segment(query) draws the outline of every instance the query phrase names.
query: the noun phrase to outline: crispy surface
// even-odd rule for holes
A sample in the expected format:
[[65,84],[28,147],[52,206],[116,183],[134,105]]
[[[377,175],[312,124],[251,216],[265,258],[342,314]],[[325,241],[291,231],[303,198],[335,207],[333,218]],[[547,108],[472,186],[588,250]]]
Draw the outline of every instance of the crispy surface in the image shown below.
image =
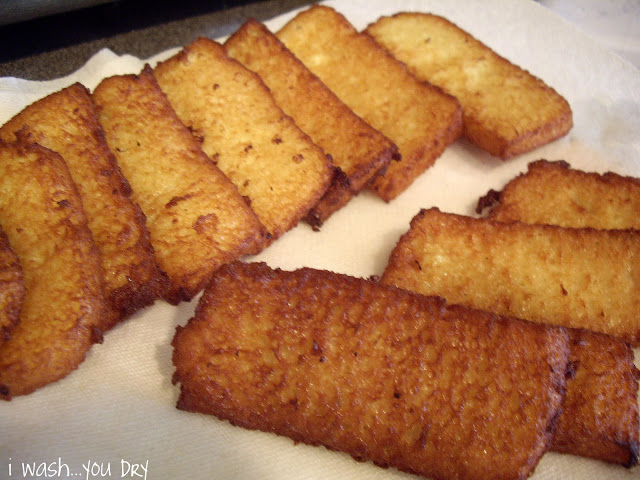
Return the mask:
[[335,177],[328,191],[307,217],[307,221],[318,228],[334,212],[343,206],[388,165],[392,157],[397,154],[397,148],[391,141],[360,118],[332,92],[262,24],[255,20],[250,20],[231,36],[224,45],[227,52],[261,77],[270,89],[276,101],[283,109],[314,142],[332,156],[334,163],[345,173]]
[[572,337],[570,360],[574,373],[567,385],[566,396],[562,404],[562,411],[555,429],[551,448],[556,451],[579,455],[628,466],[637,464],[639,445],[638,389],[638,372],[634,365],[633,352],[629,345],[606,336],[586,331],[572,331]]
[[[563,404],[563,412],[556,427],[552,449],[631,466],[637,462],[639,435],[636,369],[633,362],[633,353],[629,346],[613,339],[586,332],[574,332],[570,359],[575,369],[574,378],[568,383],[567,396]],[[609,172],[603,175],[573,169],[565,162],[550,162],[542,160],[529,164],[528,171],[510,181],[499,195],[499,202],[489,213],[495,220],[561,225],[567,227],[588,227],[608,229],[620,229],[639,228],[637,213],[640,208],[640,185],[637,179],[622,176]]]
[[132,197],[143,209],[158,263],[170,279],[171,285],[166,297],[172,303],[190,299],[200,291],[216,269],[250,251],[263,242],[263,228],[257,217],[231,182],[202,150],[194,136],[180,121],[157,84],[151,69],[147,66],[139,76],[130,75],[113,77],[103,80],[93,93],[100,121],[108,142],[133,189]]
[[182,385],[178,408],[212,414],[242,427],[278,433],[299,441],[344,451],[356,458],[436,478],[527,478],[546,447],[564,387],[569,342],[564,330],[518,321],[460,307],[447,307],[441,299],[425,297],[369,281],[312,269],[284,272],[259,264],[235,263],[219,269],[186,327],[178,327],[174,341],[175,381]]
[[94,341],[99,340],[105,301],[100,255],[87,224],[80,197],[65,163],[59,155],[36,145],[0,143],[0,223],[21,263],[24,275],[25,295],[18,324],[12,332],[11,338],[0,347],[0,398],[7,400],[13,396],[27,394],[38,388],[58,380],[77,368]]
[[272,241],[294,227],[321,198],[332,180],[333,168],[329,160],[319,147],[314,144],[276,104],[268,89],[258,76],[227,55],[221,45],[207,38],[199,38],[172,58],[156,66],[155,74],[160,86],[167,96],[178,116],[202,141],[202,148],[237,187],[240,193],[250,199],[251,205],[270,235]]
[[634,231],[607,231],[592,229],[569,229],[555,226],[500,222],[445,213],[433,208],[421,211],[412,221],[410,229],[400,240],[392,253],[383,276],[385,283],[424,293],[442,296],[451,302],[538,322],[591,330],[612,335],[637,345],[640,341],[640,320],[636,314],[640,305],[640,292],[637,287],[640,265],[636,252],[640,249],[640,235]]
[[24,282],[22,269],[18,258],[10,245],[5,233],[0,227],[0,348],[5,340],[9,340],[11,330],[15,327],[19,320],[20,311],[24,297]]
[[521,221],[527,223],[538,223],[551,224],[577,228],[588,227],[603,229],[640,229],[640,180],[609,172],[602,174],[574,169],[567,163],[562,161],[550,162],[543,159],[529,164],[527,172],[520,175],[509,182],[499,194],[497,203],[490,211],[489,216],[500,221]]
[[402,158],[400,162],[392,162],[384,176],[375,179],[371,187],[385,200],[390,201],[406,189],[414,179],[432,165],[448,145],[458,138],[462,130],[462,115],[460,106],[455,99],[429,84],[419,81],[408,72],[406,67],[386,52],[368,36],[361,34],[340,14],[329,7],[315,5],[299,14],[277,33],[278,38],[343,101],[359,116],[394,142],[398,147]]
[[542,81],[499,55],[445,18],[425,13],[401,13],[388,17],[382,17],[365,31],[408,66],[409,70],[419,78],[438,86],[458,99],[462,105],[463,109],[465,135],[476,144],[492,154],[506,159],[531,150],[566,134],[572,128],[572,112],[566,100]]
[[37,143],[59,153],[64,159],[79,190],[92,234],[101,252],[107,293],[112,312],[104,317],[101,328],[107,330],[140,308],[150,304],[159,296],[164,286],[162,275],[156,264],[142,210],[130,200],[130,188],[107,145],[97,120],[89,92],[81,84],[75,84],[42,99],[29,106],[5,124],[0,130],[0,137],[6,141],[15,140],[16,134],[27,141]]
[[[638,409],[637,394],[638,390],[637,373],[634,363],[633,352],[628,344],[611,337],[583,330],[570,329],[571,347],[570,361],[573,374],[567,385],[566,397],[562,404],[562,411],[555,428],[551,448],[556,451],[589,457],[630,466],[637,462],[638,452]],[[393,281],[396,286],[408,288],[419,293],[437,294],[436,289],[423,276],[422,271],[405,262],[400,262],[396,259],[388,274],[383,275],[382,283]],[[467,271],[473,272],[473,268],[467,267]],[[400,263],[405,267],[400,271]]]

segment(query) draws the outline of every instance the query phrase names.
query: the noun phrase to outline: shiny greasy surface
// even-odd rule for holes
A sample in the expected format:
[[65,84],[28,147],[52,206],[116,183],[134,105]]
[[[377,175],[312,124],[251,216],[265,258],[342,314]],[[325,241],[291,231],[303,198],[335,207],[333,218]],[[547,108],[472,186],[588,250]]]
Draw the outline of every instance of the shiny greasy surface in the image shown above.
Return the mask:
[[159,84],[179,117],[202,141],[202,148],[236,186],[241,194],[249,198],[251,205],[273,240],[295,226],[320,199],[330,185],[334,170],[323,151],[312,142],[276,104],[268,89],[258,76],[227,55],[221,45],[207,38],[198,38],[174,57],[157,65],[154,71]]
[[[640,237],[636,232],[587,229],[567,229],[555,226],[500,222],[445,213],[433,208],[422,211],[413,218],[409,231],[402,236],[392,253],[383,277],[386,283],[433,295],[439,295],[451,302],[538,322],[592,330],[609,334],[636,344],[640,341],[640,321],[637,314],[640,303],[638,284],[640,264],[637,254],[640,248]],[[413,271],[411,275],[404,275],[407,270]]]
[[179,327],[173,342],[175,371],[174,380],[182,385],[178,408],[215,415],[242,427],[278,433],[306,443],[321,444],[362,459],[435,478],[527,478],[545,450],[564,389],[568,342],[564,331],[458,307],[447,307],[441,299],[424,297],[370,281],[309,269],[288,272],[273,270],[264,264],[233,263],[220,269],[200,301],[194,316],[185,327]]
[[555,429],[553,441],[551,446],[553,450],[631,466],[637,464],[639,443],[638,392],[638,372],[634,365],[633,351],[629,345],[606,336],[586,331],[573,331],[570,358],[573,374],[567,385],[567,393],[562,405],[562,411]]
[[[583,330],[569,330],[571,341],[571,374],[561,412],[555,429],[551,449],[558,451],[631,466],[636,463],[638,454],[638,409],[637,394],[638,390],[637,371],[634,365],[633,352],[628,344],[612,337]],[[404,263],[404,269],[400,270],[397,260],[390,268],[391,275],[383,275],[382,280],[421,293],[437,293],[429,282],[424,281],[421,269],[415,269],[415,264]],[[467,264],[467,271],[474,272],[474,264]]]
[[152,70],[148,67],[138,76],[120,76],[104,79],[92,94],[97,106],[99,120],[104,129],[108,144],[115,154],[122,170],[132,186],[132,198],[140,205],[146,216],[152,244],[159,265],[169,277],[171,284],[167,297],[172,303],[190,299],[202,289],[212,272],[224,263],[233,260],[262,243],[262,227],[256,216],[231,182],[206,155],[193,135],[179,120],[155,81]]
[[107,292],[113,312],[104,318],[101,327],[105,331],[138,309],[153,302],[160,294],[159,272],[150,245],[144,217],[140,208],[130,200],[130,187],[119,168],[105,141],[103,132],[98,124],[89,93],[82,85],[77,83],[44,98],[27,107],[0,128],[0,137],[6,141],[15,139],[16,133],[26,141],[35,142],[59,153],[64,159],[78,188],[93,236],[101,252]]
[[397,154],[397,147],[388,139],[361,119],[296,58],[265,26],[254,20],[249,20],[225,42],[225,49],[230,55],[261,76],[279,104],[312,139],[318,145],[333,158],[334,164],[340,168],[344,174],[335,178],[330,189],[307,217],[310,223],[319,226],[334,212],[346,204],[352,196],[360,191],[378,174],[387,167],[393,155]]
[[528,164],[528,170],[507,183],[499,195],[498,203],[490,210],[490,217],[502,221],[522,221],[526,223],[541,223],[580,228],[589,227],[604,229],[640,229],[640,180],[609,172],[602,174],[574,169],[568,163],[560,161],[552,162],[541,160]]
[[358,115],[389,138],[398,146],[402,160],[391,164],[384,176],[376,179],[372,188],[384,199],[388,201],[394,198],[407,188],[415,178],[431,166],[449,144],[458,138],[462,130],[462,113],[458,102],[435,87],[419,81],[408,72],[405,66],[392,57],[369,37],[360,33],[339,13],[329,7],[316,5],[297,15],[277,33],[278,38],[343,101]]
[[100,338],[97,329],[103,320],[105,303],[102,273],[99,252],[93,240],[78,192],[61,157],[46,149],[34,145],[6,144],[0,141],[0,223],[21,263],[24,272],[25,296],[18,324],[7,341],[0,347],[0,398],[9,399],[13,396],[26,394],[65,376],[75,369],[83,360],[92,343]]
[[[573,379],[568,382],[567,396],[563,404],[563,412],[556,427],[552,449],[628,465],[637,463],[639,435],[637,370],[634,365],[633,352],[628,345],[611,338],[577,330],[572,336],[571,361],[574,371]],[[527,172],[518,176],[508,183],[499,195],[498,203],[490,212],[490,217],[497,220],[560,225],[567,227],[616,229],[639,228],[638,213],[640,206],[640,184],[637,179],[608,173],[602,175],[573,169],[565,162],[552,162],[542,160],[530,163]]]
[[3,342],[9,339],[11,331],[19,321],[19,316],[20,310],[24,297],[24,282],[22,269],[17,256],[11,247],[5,234],[0,227],[0,349]]
[[417,77],[438,86],[458,99],[463,107],[465,135],[484,149],[497,156],[508,158],[528,151],[566,134],[572,126],[572,111],[566,100],[541,80],[508,61],[443,17],[425,13],[401,13],[390,17],[383,17],[368,27],[366,31],[395,56],[406,64]]

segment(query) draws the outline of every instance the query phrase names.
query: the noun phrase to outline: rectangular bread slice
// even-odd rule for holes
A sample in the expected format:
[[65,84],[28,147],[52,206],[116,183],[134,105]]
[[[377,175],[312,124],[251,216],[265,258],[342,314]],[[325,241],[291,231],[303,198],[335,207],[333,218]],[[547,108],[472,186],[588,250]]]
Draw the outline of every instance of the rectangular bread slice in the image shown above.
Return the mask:
[[572,113],[568,101],[541,80],[504,58],[445,18],[427,13],[403,12],[392,16],[380,18],[365,31],[407,66],[411,72],[419,78],[438,86],[458,99],[462,105],[464,121],[464,134],[473,142],[493,155],[506,159],[529,151],[565,135],[572,128]]
[[[575,371],[572,380],[568,383],[567,396],[554,435],[552,449],[625,465],[637,464],[639,443],[638,394],[637,370],[634,365],[633,351],[628,344],[584,331],[575,331],[572,336],[571,361]],[[639,229],[638,212],[640,208],[640,183],[636,178],[625,177],[609,172],[600,174],[574,169],[566,162],[540,160],[529,164],[527,172],[509,181],[502,191],[489,194],[498,203],[491,205],[490,218],[506,222],[518,221],[534,224],[549,224],[578,228],[590,227],[601,229]]]
[[637,314],[640,303],[640,291],[637,287],[640,276],[640,259],[636,253],[640,248],[640,234],[635,231],[583,229],[575,229],[546,225],[530,225],[522,223],[507,223],[440,212],[435,208],[420,211],[412,220],[409,231],[402,236],[392,253],[383,276],[385,283],[424,293],[442,296],[451,302],[537,322],[590,330],[611,335],[636,345],[640,344],[640,319]]
[[28,394],[69,374],[80,365],[94,342],[101,340],[101,329],[105,307],[104,277],[99,252],[93,239],[78,190],[63,159],[56,153],[37,145],[0,142],[0,224],[17,256],[23,269],[25,293],[18,323],[11,333],[11,338],[0,345],[0,399],[9,400],[15,396]]
[[191,299],[202,289],[213,272],[222,265],[256,249],[263,241],[263,228],[255,214],[233,184],[203,151],[197,140],[178,118],[156,82],[152,69],[148,65],[139,75],[117,76],[104,79],[93,92],[99,121],[104,129],[107,141],[132,187],[132,198],[140,205],[146,216],[151,242],[161,269],[168,275],[171,285],[165,297],[171,304]]
[[342,207],[387,167],[392,157],[397,154],[397,148],[391,141],[361,119],[332,92],[289,51],[276,36],[257,20],[249,20],[224,43],[227,53],[260,75],[271,91],[276,101],[283,109],[312,140],[333,158],[334,164],[344,173],[335,177],[330,188],[319,202],[308,214],[306,220],[318,229],[331,214]]
[[277,33],[278,38],[345,103],[359,116],[390,139],[398,146],[401,157],[400,162],[392,162],[384,176],[375,179],[372,184],[374,191],[386,201],[390,201],[402,192],[439,157],[446,148],[459,137],[462,131],[462,112],[458,101],[438,88],[417,79],[409,73],[406,67],[378,45],[372,38],[357,31],[344,16],[327,6],[315,5],[297,15]]
[[333,177],[334,169],[329,159],[276,103],[267,87],[258,75],[227,55],[223,47],[209,38],[199,38],[173,57],[157,65],[154,72],[158,82],[180,119],[202,143],[202,149],[232,181],[242,195],[248,197],[251,205],[273,241],[295,226],[324,195]]
[[245,264],[238,262],[221,267],[203,294],[194,316],[185,327],[178,327],[173,343],[174,381],[181,384],[178,408],[211,414],[241,427],[277,433],[301,442],[323,445],[375,463],[434,478],[527,478],[546,449],[563,394],[569,342],[565,331],[455,306],[447,306],[442,299],[418,295],[371,281],[307,268],[291,272],[271,269],[264,264]]
[[479,202],[478,214],[486,207],[490,207],[489,217],[502,221],[521,221],[527,223],[550,224],[578,228],[589,227],[601,229],[640,229],[640,179],[609,172],[602,174],[574,169],[567,162],[539,160],[529,164],[527,172],[519,175],[507,183],[501,192],[492,192]]
[[63,157],[79,190],[92,234],[101,252],[107,293],[111,310],[104,318],[101,327],[105,331],[137,310],[154,302],[166,288],[166,279],[157,266],[142,211],[130,198],[131,190],[104,138],[104,134],[97,120],[94,107],[88,89],[77,83],[31,104],[0,128],[0,138],[9,142],[19,137],[28,142],[37,143],[58,153]]

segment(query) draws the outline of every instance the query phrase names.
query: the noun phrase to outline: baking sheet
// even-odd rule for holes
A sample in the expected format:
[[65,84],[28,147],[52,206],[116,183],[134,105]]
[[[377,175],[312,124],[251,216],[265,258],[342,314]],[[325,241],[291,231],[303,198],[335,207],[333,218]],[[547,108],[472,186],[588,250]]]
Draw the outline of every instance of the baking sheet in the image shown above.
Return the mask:
[[[107,334],[103,344],[94,347],[81,367],[67,378],[24,397],[0,403],[0,479],[30,478],[267,479],[396,479],[417,477],[353,460],[344,454],[295,443],[284,437],[233,427],[212,417],[179,411],[175,407],[179,389],[172,385],[171,341],[176,326],[186,323],[195,306],[195,301],[174,307],[161,301],[137,314]],[[420,1],[395,1],[327,1],[361,30],[382,15],[411,10],[442,14],[512,61],[533,73],[565,96],[573,109],[575,126],[565,138],[505,163],[488,155],[462,139],[453,145],[403,194],[388,205],[366,191],[330,218],[318,233],[302,223],[256,257],[246,258],[286,269],[308,266],[364,277],[381,274],[392,248],[419,209],[436,206],[445,211],[472,215],[477,199],[491,188],[498,189],[535,159],[563,159],[584,170],[640,176],[640,71],[626,61],[603,48],[546,8],[528,0]],[[91,89],[109,75],[139,72],[145,62],[154,63],[171,55],[173,50],[145,60],[102,50],[73,75],[45,83],[9,78],[0,78],[0,124],[42,96],[79,81]],[[639,467],[630,470],[587,459],[547,452],[534,472],[533,479],[627,479],[640,477]],[[266,22],[274,32],[295,14],[295,11]],[[24,474],[26,465],[41,468],[34,475]]]

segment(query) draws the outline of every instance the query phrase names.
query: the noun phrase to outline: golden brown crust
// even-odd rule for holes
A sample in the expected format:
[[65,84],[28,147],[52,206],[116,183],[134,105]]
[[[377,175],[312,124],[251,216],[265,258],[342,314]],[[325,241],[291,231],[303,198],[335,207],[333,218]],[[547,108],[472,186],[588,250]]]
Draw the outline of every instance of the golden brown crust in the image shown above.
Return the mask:
[[[629,345],[612,337],[582,330],[568,330],[572,340],[571,351],[572,378],[568,381],[566,397],[563,401],[561,414],[555,429],[551,448],[556,451],[595,458],[600,460],[628,465],[636,464],[638,453],[638,431],[637,372],[633,362],[633,353]],[[396,257],[392,272],[382,277],[382,282],[393,281],[395,285],[420,293],[443,294],[423,279],[422,271],[403,261],[404,268],[400,269],[400,262]],[[472,273],[475,267],[467,263],[467,270]]]
[[[637,462],[639,436],[637,371],[634,365],[633,353],[629,345],[611,338],[584,331],[575,331],[572,335],[571,361],[575,371],[572,380],[568,382],[567,392],[551,446],[554,450],[630,466]],[[636,178],[624,177],[610,172],[603,174],[589,173],[573,169],[565,162],[540,160],[529,164],[528,171],[509,182],[501,192],[495,194],[495,204],[489,214],[490,218],[501,221],[521,221],[527,223],[551,224],[579,228],[588,227],[610,229],[636,229],[640,226],[637,213],[640,206],[640,183]]]
[[557,226],[508,223],[444,213],[434,208],[422,211],[412,220],[410,229],[400,240],[392,253],[383,277],[386,283],[428,294],[440,295],[451,302],[538,322],[586,329],[612,335],[636,345],[640,343],[640,320],[637,315],[640,299],[637,283],[640,276],[640,261],[635,253],[640,249],[640,236],[637,231],[625,230],[607,231],[592,229],[569,229]]
[[315,5],[299,14],[276,34],[289,49],[345,103],[359,116],[398,145],[401,161],[391,163],[384,176],[376,178],[372,184],[373,190],[384,200],[389,201],[401,193],[422,173],[434,163],[448,145],[457,139],[462,132],[462,110],[457,100],[432,85],[419,81],[407,71],[407,67],[394,58],[370,37],[359,33],[345,18],[330,7]]
[[269,241],[273,241],[295,226],[320,199],[330,185],[334,170],[328,158],[276,103],[267,87],[258,76],[227,55],[221,44],[207,38],[199,38],[173,57],[156,66],[154,72],[161,88],[165,93],[178,116],[202,141],[202,148],[236,186],[241,194],[249,198],[251,206],[270,235]]
[[250,69],[258,73],[270,89],[276,101],[283,109],[312,140],[333,158],[334,163],[342,173],[336,176],[328,191],[307,217],[307,221],[318,228],[329,216],[344,205],[386,167],[397,152],[397,147],[388,139],[361,119],[332,92],[289,51],[280,40],[258,21],[250,20],[232,35],[224,44],[227,53]]
[[366,32],[408,66],[409,70],[419,78],[438,86],[458,99],[463,109],[465,136],[489,153],[505,159],[524,153],[565,135],[572,128],[572,114],[570,106],[564,98],[541,80],[505,59],[445,18],[427,13],[403,12],[387,17],[382,17],[367,28]]
[[448,305],[440,299],[425,297],[374,282],[312,269],[284,272],[259,264],[232,263],[220,269],[204,293],[195,314],[185,327],[179,327],[173,340],[175,372],[174,381],[182,384],[178,408],[212,414],[242,427],[278,433],[299,441],[344,451],[358,459],[436,478],[527,478],[547,446],[564,387],[569,343],[565,331]]
[[101,251],[107,292],[112,313],[105,316],[101,328],[104,332],[137,310],[152,303],[160,294],[164,284],[162,275],[155,262],[153,251],[150,245],[143,212],[130,199],[131,189],[107,145],[102,131],[98,123],[91,98],[86,88],[78,83],[43,98],[27,107],[3,126],[0,130],[0,138],[10,142],[18,137],[28,142],[38,143],[60,154],[64,159],[79,190],[92,234]]
[[24,272],[25,296],[18,325],[14,328],[11,338],[0,347],[0,398],[8,400],[13,396],[28,394],[36,389],[60,379],[78,367],[93,343],[101,339],[100,330],[105,310],[104,281],[99,251],[94,242],[78,191],[64,162],[58,154],[36,145],[0,142],[0,222],[21,263]]
[[0,227],[0,348],[2,348],[2,343],[10,338],[10,332],[18,324],[20,311],[24,297],[24,282],[22,269],[18,258],[10,245],[5,233]]
[[566,162],[539,160],[528,164],[528,171],[511,180],[498,195],[497,201],[489,213],[490,218],[502,221],[521,221],[527,223],[543,223],[578,228],[589,227],[603,229],[640,229],[640,179],[608,172],[601,174],[574,169]]
[[551,447],[555,451],[594,458],[600,460],[630,466],[637,464],[639,444],[638,389],[638,371],[635,366],[633,351],[628,344],[609,337],[586,331],[571,331],[571,348],[570,361],[573,373],[567,385],[566,396],[562,404],[562,413],[558,418]]
[[[329,187],[321,199],[307,214],[304,219],[314,230],[319,231],[321,226],[325,223],[332,214],[347,204],[358,192],[353,191],[353,185],[348,175],[338,167],[335,167],[333,178]],[[384,171],[382,168],[379,172]]]
[[204,286],[213,272],[222,265],[254,250],[263,243],[263,228],[257,217],[231,182],[206,155],[193,135],[180,121],[157,84],[151,68],[147,66],[138,77],[133,75],[111,77],[102,81],[92,95],[108,142],[133,189],[132,198],[141,206],[147,217],[147,223],[158,264],[168,276],[171,284],[165,295],[170,304],[193,298]]

